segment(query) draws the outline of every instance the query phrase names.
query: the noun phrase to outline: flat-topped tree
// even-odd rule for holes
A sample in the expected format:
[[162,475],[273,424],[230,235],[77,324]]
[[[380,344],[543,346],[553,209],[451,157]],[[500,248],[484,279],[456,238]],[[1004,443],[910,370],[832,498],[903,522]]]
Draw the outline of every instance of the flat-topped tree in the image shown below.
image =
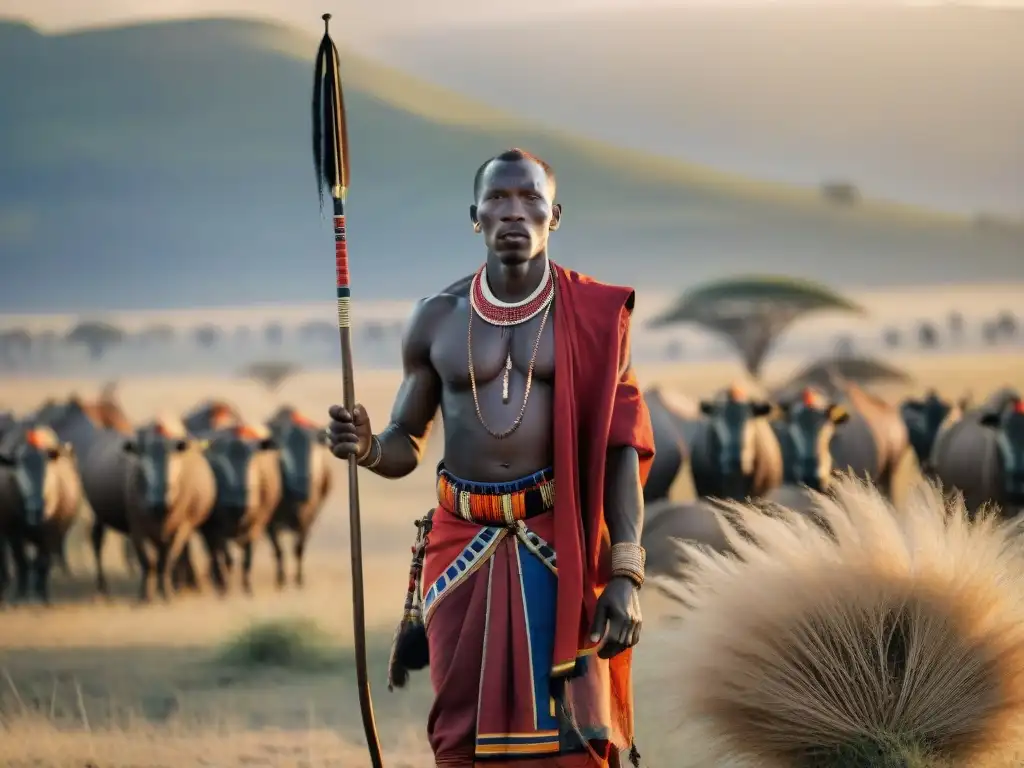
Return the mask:
[[23,328],[14,328],[0,331],[0,362],[6,365],[15,365],[30,356],[34,340],[31,333]]
[[287,379],[296,374],[302,368],[298,364],[285,361],[262,361],[253,363],[244,368],[240,375],[255,381],[272,393],[276,393]]
[[830,394],[837,394],[840,383],[847,382],[865,387],[882,384],[899,384],[906,385],[913,382],[913,378],[906,372],[878,358],[856,355],[835,355],[819,359],[800,370],[785,383],[771,391],[771,399],[776,400],[785,400],[796,396],[806,387],[811,387]]
[[87,350],[91,360],[97,361],[101,359],[109,349],[123,342],[126,335],[123,330],[109,323],[98,321],[83,321],[71,329],[65,336],[65,341],[69,344],[84,346]]
[[720,335],[738,351],[749,374],[759,380],[765,359],[780,336],[795,320],[815,312],[836,311],[860,315],[867,314],[860,306],[822,285],[806,280],[781,276],[749,276],[704,284],[688,291],[669,309],[648,322],[648,327],[657,328],[686,323],[693,324]]

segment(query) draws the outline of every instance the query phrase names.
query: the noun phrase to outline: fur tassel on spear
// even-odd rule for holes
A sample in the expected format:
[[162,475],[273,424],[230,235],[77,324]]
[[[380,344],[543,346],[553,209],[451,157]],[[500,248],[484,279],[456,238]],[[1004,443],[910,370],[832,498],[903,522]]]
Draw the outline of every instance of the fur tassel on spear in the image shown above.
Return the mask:
[[[323,192],[325,187],[333,199],[333,217],[335,242],[337,298],[343,380],[343,401],[345,408],[351,412],[355,405],[350,317],[351,296],[346,234],[345,207],[349,178],[348,142],[338,52],[329,34],[330,14],[324,14],[325,31],[316,58],[313,100],[313,151],[321,208],[323,210]],[[368,679],[357,457],[351,456],[348,461],[348,474],[353,604],[353,630],[360,707],[372,768],[383,768],[380,746],[376,728]]]

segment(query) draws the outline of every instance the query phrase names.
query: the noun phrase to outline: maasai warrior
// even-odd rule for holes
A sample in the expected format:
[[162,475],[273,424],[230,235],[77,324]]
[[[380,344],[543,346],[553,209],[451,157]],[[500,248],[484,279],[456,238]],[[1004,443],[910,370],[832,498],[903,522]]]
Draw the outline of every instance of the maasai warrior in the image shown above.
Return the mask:
[[621,765],[620,750],[635,763],[630,662],[642,626],[638,591],[644,579],[642,486],[654,454],[652,427],[630,363],[629,339],[634,293],[628,288],[604,284],[548,261],[548,237],[560,224],[561,206],[554,202],[555,178],[549,165],[522,150],[510,150],[482,164],[475,179],[470,221],[487,246],[486,263],[475,273],[417,304],[402,343],[404,377],[387,427],[374,435],[366,409],[331,406],[330,443],[337,458],[357,456],[361,466],[385,478],[403,478],[417,467],[439,406],[444,421],[444,451],[436,479],[438,505],[430,520],[421,577],[415,564],[405,619],[423,620],[435,697],[427,730],[437,766],[514,765],[576,768]]

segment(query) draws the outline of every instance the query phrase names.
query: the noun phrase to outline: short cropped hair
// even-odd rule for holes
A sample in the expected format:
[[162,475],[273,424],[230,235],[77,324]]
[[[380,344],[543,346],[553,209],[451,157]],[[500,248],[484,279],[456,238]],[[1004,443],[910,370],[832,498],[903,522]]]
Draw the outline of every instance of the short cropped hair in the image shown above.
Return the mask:
[[493,162],[515,162],[527,160],[535,163],[541,167],[544,171],[551,189],[552,198],[554,197],[556,182],[555,172],[549,164],[537,156],[525,150],[518,148],[510,148],[497,155],[486,160],[478,169],[475,175],[473,190],[475,199],[479,198],[484,175]]

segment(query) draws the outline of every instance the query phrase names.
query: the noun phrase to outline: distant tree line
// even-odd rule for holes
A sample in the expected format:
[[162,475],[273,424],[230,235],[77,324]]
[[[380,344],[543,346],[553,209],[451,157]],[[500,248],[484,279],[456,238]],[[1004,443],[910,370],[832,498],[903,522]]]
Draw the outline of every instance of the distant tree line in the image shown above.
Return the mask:
[[[31,332],[23,327],[0,330],[0,369],[12,371],[56,362],[61,356],[83,351],[90,362],[103,361],[114,349],[141,350],[158,353],[172,349],[194,352],[198,358],[229,349],[259,356],[259,349],[281,351],[265,357],[279,357],[295,342],[307,351],[321,347],[327,351],[338,346],[338,327],[330,321],[314,320],[290,326],[276,319],[262,325],[243,325],[226,328],[209,322],[178,330],[167,324],[156,324],[132,333],[106,321],[84,319],[62,334],[53,331]],[[793,321],[813,311],[830,310],[855,311],[840,298],[805,285],[748,279],[706,286],[687,294],[673,309],[651,324],[655,327],[690,322],[720,335],[741,354],[745,366],[756,378],[767,355]],[[889,326],[882,330],[881,343],[889,350],[923,349],[929,350],[966,345],[970,330],[962,312],[952,310],[943,320],[923,319],[906,327]],[[1019,342],[1022,338],[1021,319],[1010,310],[1002,310],[983,320],[975,330],[982,345],[990,347]],[[357,342],[387,349],[397,346],[405,321],[366,320],[355,327]],[[842,333],[833,342],[836,357],[853,357],[856,345],[853,335]],[[685,347],[675,339],[662,347],[661,356],[668,361],[685,360]]]
[[[338,325],[327,321],[309,321],[290,328],[280,321],[273,321],[261,326],[239,326],[229,329],[210,323],[203,323],[193,328],[178,329],[166,324],[155,324],[136,332],[129,332],[110,322],[87,319],[79,322],[63,334],[52,331],[33,332],[25,328],[9,328],[0,330],[0,369],[16,370],[31,362],[45,364],[74,351],[84,351],[89,360],[96,362],[104,360],[115,349],[162,351],[174,347],[194,350],[198,353],[209,353],[230,347],[242,350],[261,344],[271,348],[280,348],[292,341],[308,346],[339,344]],[[371,343],[396,343],[405,321],[387,321],[365,320],[356,327],[357,339]]]

